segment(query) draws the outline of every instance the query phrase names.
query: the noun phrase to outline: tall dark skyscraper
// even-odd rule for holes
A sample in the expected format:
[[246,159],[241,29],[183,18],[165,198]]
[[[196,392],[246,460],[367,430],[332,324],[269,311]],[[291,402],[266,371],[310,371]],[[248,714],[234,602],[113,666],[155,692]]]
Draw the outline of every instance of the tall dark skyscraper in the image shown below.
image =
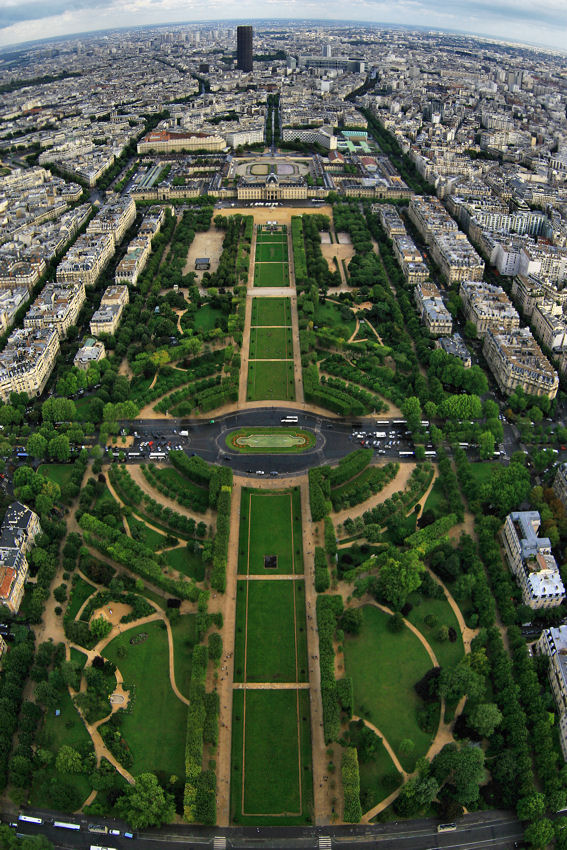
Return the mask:
[[253,69],[253,30],[252,26],[237,26],[237,69],[250,73]]

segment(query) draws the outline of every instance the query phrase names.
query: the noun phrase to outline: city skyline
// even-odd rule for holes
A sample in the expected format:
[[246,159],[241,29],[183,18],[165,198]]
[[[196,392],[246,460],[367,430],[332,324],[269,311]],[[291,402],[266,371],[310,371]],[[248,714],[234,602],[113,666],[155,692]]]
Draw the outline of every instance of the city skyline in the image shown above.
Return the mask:
[[[449,9],[437,0],[400,0],[394,5],[375,0],[368,0],[353,9],[352,23],[390,26],[422,27],[493,38],[501,41],[551,48],[565,53],[563,33],[567,27],[567,7],[559,0],[545,0],[536,6],[524,0],[498,0],[494,4],[482,0],[457,0]],[[100,30],[132,27],[135,18],[135,26],[198,24],[205,22],[199,16],[202,7],[177,0],[50,0],[27,0],[21,4],[13,0],[5,0],[0,6],[0,48],[41,39],[81,35]],[[317,0],[310,0],[299,8],[293,0],[272,0],[270,9],[275,14],[269,20],[294,21],[299,19],[321,22],[321,13],[329,24],[344,22],[344,7],[332,0],[323,7]],[[225,3],[219,8],[219,16],[215,16],[216,2],[209,5],[207,22],[246,21],[256,25],[267,18],[259,16],[260,8],[250,1],[238,7],[239,19],[227,17],[232,7]]]

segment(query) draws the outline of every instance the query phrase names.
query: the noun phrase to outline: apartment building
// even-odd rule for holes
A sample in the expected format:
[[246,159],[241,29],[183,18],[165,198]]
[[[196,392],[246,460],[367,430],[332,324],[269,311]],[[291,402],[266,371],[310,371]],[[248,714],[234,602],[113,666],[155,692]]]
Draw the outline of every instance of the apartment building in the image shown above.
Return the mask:
[[129,295],[127,286],[123,285],[115,285],[107,288],[104,293],[99,308],[93,315],[90,322],[90,332],[95,336],[102,334],[106,334],[113,335],[118,327],[124,308],[129,301]]
[[24,321],[24,328],[51,328],[55,329],[60,339],[66,336],[69,327],[75,324],[86,298],[85,287],[82,280],[46,284],[27,312]]
[[4,402],[8,401],[11,392],[25,392],[30,398],[39,396],[43,390],[52,371],[59,349],[59,340],[57,332],[52,328],[22,328],[14,331],[8,339],[5,348],[0,354],[0,397]]
[[556,628],[545,629],[536,643],[536,650],[539,654],[548,656],[550,660],[548,674],[551,687],[559,716],[559,737],[564,758],[567,762],[567,625],[562,625]]
[[417,284],[414,291],[415,302],[422,321],[430,333],[435,336],[447,335],[452,333],[452,317],[442,301],[439,290],[435,284],[431,282],[423,282]]
[[554,351],[558,351],[567,347],[567,323],[564,318],[562,306],[554,301],[544,300],[536,305],[533,313],[531,326],[533,331],[543,345]]
[[86,233],[79,237],[58,266],[56,275],[57,281],[67,281],[82,280],[85,286],[93,286],[100,275],[114,254],[115,247],[114,236],[110,233],[98,234]]
[[151,241],[148,237],[139,236],[129,243],[126,253],[117,266],[115,272],[115,284],[123,283],[132,285],[136,285],[137,281],[145,266],[151,253]]
[[0,547],[0,603],[6,606],[11,613],[17,614],[24,594],[25,582],[28,576],[29,568],[25,554],[16,548]]
[[410,201],[408,209],[409,217],[426,243],[431,244],[436,234],[445,233],[458,230],[457,224],[447,212],[441,202],[433,196],[414,196]]
[[472,367],[472,360],[471,355],[463,339],[459,333],[455,332],[451,337],[442,337],[436,340],[435,346],[442,349],[449,355],[459,358],[466,369]]
[[25,584],[29,570],[26,554],[31,548],[37,535],[41,532],[41,528],[38,516],[26,506],[19,502],[14,502],[7,510],[0,531],[0,603],[6,606],[13,614],[17,614],[23,597]]
[[550,245],[542,243],[535,245],[527,245],[522,248],[520,260],[520,275],[533,275],[551,282],[563,284],[567,277],[567,248]]
[[77,352],[73,361],[73,365],[83,371],[87,371],[91,363],[97,362],[105,357],[106,352],[104,344],[101,341],[90,338],[88,338]]
[[496,333],[489,330],[484,338],[483,353],[489,367],[503,395],[509,396],[519,385],[527,394],[555,398],[558,388],[558,376],[545,356],[528,328],[520,328],[508,332]]
[[129,195],[113,202],[106,204],[100,208],[97,214],[88,225],[87,230],[87,234],[105,234],[109,233],[113,236],[115,245],[119,244],[129,227],[134,223],[136,216],[136,207],[134,199]]
[[24,287],[30,291],[38,283],[40,278],[47,266],[45,259],[41,256],[34,260],[22,258],[18,255],[14,256],[8,256],[0,257],[0,289],[11,289]]
[[396,208],[392,204],[374,205],[371,212],[378,212],[381,224],[386,233],[391,240],[396,236],[402,236],[406,235],[406,228]]
[[502,288],[480,281],[465,280],[461,283],[459,291],[466,319],[474,324],[479,337],[483,338],[488,330],[499,331],[509,331],[519,327],[519,316],[508,297]]
[[137,145],[137,153],[144,153],[153,152],[158,153],[168,153],[178,151],[201,151],[218,152],[224,150],[226,143],[224,138],[220,135],[197,132],[171,132],[164,130],[154,130],[144,136]]
[[6,512],[0,531],[0,547],[18,548],[25,554],[31,549],[36,537],[42,531],[38,515],[25,505],[17,501],[10,505]]
[[484,272],[485,263],[472,246],[464,234],[457,230],[453,231],[433,234],[430,245],[432,258],[438,266],[442,276],[449,284],[466,280],[481,280]]
[[551,550],[551,544],[549,538],[540,538],[537,533],[540,527],[541,519],[537,511],[511,512],[506,518],[501,534],[504,549],[510,569],[516,578],[521,589],[523,603],[534,610],[555,607],[565,600],[565,590],[557,564]]
[[26,286],[12,289],[0,289],[0,333],[4,333],[13,323],[17,312],[29,299],[30,293]]
[[553,485],[553,489],[556,495],[561,501],[567,510],[567,464],[563,463],[557,469]]

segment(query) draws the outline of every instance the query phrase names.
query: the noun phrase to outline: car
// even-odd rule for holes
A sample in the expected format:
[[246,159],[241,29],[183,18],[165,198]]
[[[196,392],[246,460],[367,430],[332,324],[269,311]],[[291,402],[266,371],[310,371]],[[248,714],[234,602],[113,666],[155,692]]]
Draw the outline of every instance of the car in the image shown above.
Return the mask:
[[120,836],[120,830],[116,829],[109,829],[109,834],[115,836]]
[[265,473],[265,471],[263,470],[256,470],[256,473],[254,474],[260,475],[264,475]]

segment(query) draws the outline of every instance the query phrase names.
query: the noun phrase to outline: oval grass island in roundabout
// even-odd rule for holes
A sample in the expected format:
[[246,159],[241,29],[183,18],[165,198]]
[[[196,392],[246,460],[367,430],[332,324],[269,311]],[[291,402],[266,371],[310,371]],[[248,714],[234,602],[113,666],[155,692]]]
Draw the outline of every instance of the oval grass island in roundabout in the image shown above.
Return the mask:
[[236,452],[252,454],[281,453],[297,453],[309,450],[315,447],[316,437],[314,433],[304,429],[284,427],[252,427],[248,428],[240,428],[229,433],[226,437],[226,444],[228,448]]

